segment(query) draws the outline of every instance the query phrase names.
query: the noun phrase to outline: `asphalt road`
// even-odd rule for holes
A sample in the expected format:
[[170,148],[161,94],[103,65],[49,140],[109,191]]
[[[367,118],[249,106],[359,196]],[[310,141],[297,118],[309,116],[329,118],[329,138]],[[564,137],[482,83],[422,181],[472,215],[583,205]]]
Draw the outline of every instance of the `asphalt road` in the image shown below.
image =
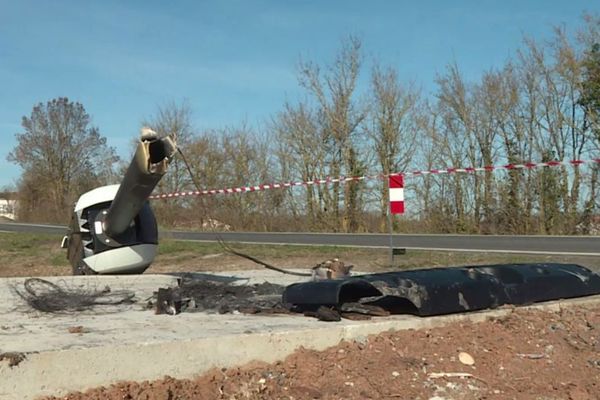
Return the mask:
[[[410,249],[493,252],[566,255],[577,255],[600,256],[600,237],[578,236],[507,236],[475,235],[411,235],[397,234],[392,237],[394,246]],[[240,233],[226,232],[219,235],[225,240],[235,242],[306,245],[328,245],[362,247],[388,247],[390,242],[389,235],[379,234],[326,234],[304,233],[258,233],[244,232]],[[66,227],[61,226],[33,224],[0,223],[0,231],[54,233],[65,233]],[[196,241],[217,241],[216,233],[201,232],[162,231],[160,236],[178,239]]]

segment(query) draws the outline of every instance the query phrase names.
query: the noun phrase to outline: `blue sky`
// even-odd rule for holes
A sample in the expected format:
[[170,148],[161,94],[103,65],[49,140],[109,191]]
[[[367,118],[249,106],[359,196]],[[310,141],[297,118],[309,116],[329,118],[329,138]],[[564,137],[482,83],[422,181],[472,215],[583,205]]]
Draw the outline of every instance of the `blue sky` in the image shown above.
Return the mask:
[[505,62],[520,45],[523,34],[538,40],[550,39],[553,25],[564,24],[572,31],[580,26],[583,11],[600,13],[600,2],[573,0],[566,1],[520,0],[486,1],[204,1],[51,1],[0,1],[0,187],[15,183],[21,173],[18,167],[6,161],[6,156],[16,143],[13,135],[20,131],[21,116],[29,115],[34,104],[63,96],[82,103],[101,132],[122,156],[129,157],[131,137],[136,136],[142,120],[151,116],[160,104],[187,100],[192,109],[194,125],[199,129],[217,128],[245,121],[252,126],[259,126],[281,108],[286,99],[293,100],[302,96],[296,78],[298,61],[302,58],[325,64],[332,59],[343,38],[351,34],[362,39],[366,66],[375,58],[382,64],[395,67],[404,81],[414,80],[427,92],[433,92],[435,75],[442,72],[447,63],[455,61],[468,78],[475,79],[484,71]]

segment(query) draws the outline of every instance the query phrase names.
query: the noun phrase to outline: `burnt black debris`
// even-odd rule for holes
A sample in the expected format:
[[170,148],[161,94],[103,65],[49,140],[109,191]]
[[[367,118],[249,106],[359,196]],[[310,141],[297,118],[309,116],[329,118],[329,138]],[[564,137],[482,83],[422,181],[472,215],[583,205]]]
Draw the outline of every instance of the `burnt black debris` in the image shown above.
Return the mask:
[[17,366],[23,361],[27,358],[26,357],[25,353],[17,352],[3,352],[5,353],[0,353],[0,362],[5,360],[8,361],[8,366],[12,368],[12,367]]
[[156,303],[155,314],[164,314],[175,315],[181,312],[182,306],[182,300],[180,290],[177,288],[159,288],[156,297]]
[[342,318],[360,320],[393,314],[409,314],[428,316],[495,308],[505,304],[522,305],[546,301],[600,294],[600,277],[584,267],[572,264],[505,264],[497,265],[424,269],[354,276],[343,279],[329,279],[292,284],[286,287],[269,283],[242,285],[199,279],[184,279],[179,288],[160,289],[156,295],[154,307],[157,313],[177,314],[182,311],[204,311],[221,313],[240,312],[248,314],[296,312],[325,321],[338,321]]
[[295,311],[314,313],[322,306],[333,308],[354,315],[358,312],[368,314],[355,303],[380,307],[371,311],[378,313],[380,309],[395,314],[403,313],[424,316],[438,315],[500,307],[505,304],[522,305],[546,301],[600,294],[600,276],[581,266],[572,264],[506,264],[499,265],[425,269],[355,276],[347,279],[299,283],[288,286],[283,294],[283,302],[291,305]]
[[237,311],[250,314],[265,313],[286,313],[290,311],[281,303],[284,286],[273,284],[267,282],[259,284],[247,285],[236,285],[229,283],[208,281],[203,279],[184,279],[178,288],[159,289],[154,299],[155,305],[151,302],[150,306],[154,306],[157,314],[165,313],[173,315],[183,311],[190,312],[196,312],[203,311],[223,314]]

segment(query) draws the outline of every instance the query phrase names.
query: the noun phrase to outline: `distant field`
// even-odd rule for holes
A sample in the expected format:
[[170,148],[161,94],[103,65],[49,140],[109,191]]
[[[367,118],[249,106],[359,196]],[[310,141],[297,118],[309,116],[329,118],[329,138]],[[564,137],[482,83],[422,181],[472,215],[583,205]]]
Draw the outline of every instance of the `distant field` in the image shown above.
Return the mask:
[[[380,271],[397,269],[502,263],[537,262],[552,262],[575,263],[586,266],[596,271],[600,271],[600,257],[573,257],[487,253],[470,253],[427,251],[408,251],[406,255],[396,257],[395,267],[390,267],[387,249],[355,248],[328,246],[254,245],[242,244],[232,244],[236,249],[280,267],[289,268],[309,268],[326,259],[338,257],[347,264],[355,265],[355,270],[364,271]],[[72,273],[66,258],[66,250],[60,248],[61,235],[20,233],[0,233],[0,276],[34,276],[67,275]],[[167,239],[160,242],[158,258],[146,273],[209,271],[217,271],[262,268],[254,263],[229,254],[216,243],[179,241]]]

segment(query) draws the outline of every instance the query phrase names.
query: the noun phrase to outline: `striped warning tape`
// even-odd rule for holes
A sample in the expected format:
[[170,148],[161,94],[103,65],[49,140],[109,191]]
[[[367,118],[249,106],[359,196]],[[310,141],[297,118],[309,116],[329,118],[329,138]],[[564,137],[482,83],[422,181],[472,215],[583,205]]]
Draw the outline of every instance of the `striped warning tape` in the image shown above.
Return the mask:
[[356,181],[382,179],[396,175],[401,175],[404,177],[413,177],[437,174],[472,173],[501,170],[509,170],[530,169],[561,166],[577,166],[585,164],[600,164],[600,157],[595,159],[539,162],[530,162],[518,164],[510,164],[493,166],[475,167],[434,169],[400,173],[368,175],[347,177],[343,176],[334,178],[330,177],[305,181],[288,182],[263,184],[251,186],[233,187],[232,188],[189,191],[184,191],[169,193],[156,194],[149,197],[151,199],[167,199],[192,196],[241,193],[302,186],[323,185]]

